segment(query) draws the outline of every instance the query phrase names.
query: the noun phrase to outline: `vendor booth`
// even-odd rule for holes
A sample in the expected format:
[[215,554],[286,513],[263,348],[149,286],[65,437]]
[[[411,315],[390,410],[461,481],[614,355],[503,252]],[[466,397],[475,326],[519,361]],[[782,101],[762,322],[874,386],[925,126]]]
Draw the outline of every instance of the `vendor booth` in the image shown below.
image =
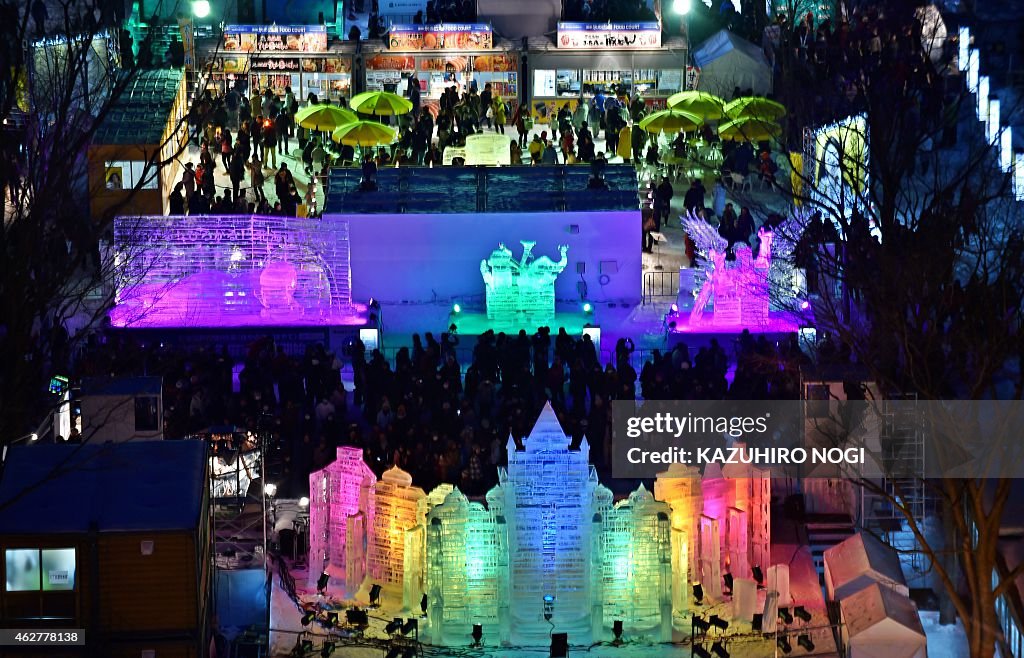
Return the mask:
[[687,88],[687,51],[685,39],[679,37],[662,40],[660,23],[596,24],[559,22],[555,44],[545,37],[531,38],[528,43],[529,91],[531,113],[537,123],[546,123],[566,104],[573,110],[580,101],[588,101],[600,93],[632,98],[639,94],[651,109],[665,109],[667,97]]
[[365,59],[365,82],[367,91],[388,91],[407,95],[409,82],[415,74],[420,86],[422,106],[437,108],[437,101],[447,87],[457,85],[460,93],[474,87],[482,91],[486,84],[491,84],[492,92],[514,106],[520,97],[519,56],[510,42],[495,40],[490,24],[395,25],[391,26],[386,39],[387,49],[368,50]]

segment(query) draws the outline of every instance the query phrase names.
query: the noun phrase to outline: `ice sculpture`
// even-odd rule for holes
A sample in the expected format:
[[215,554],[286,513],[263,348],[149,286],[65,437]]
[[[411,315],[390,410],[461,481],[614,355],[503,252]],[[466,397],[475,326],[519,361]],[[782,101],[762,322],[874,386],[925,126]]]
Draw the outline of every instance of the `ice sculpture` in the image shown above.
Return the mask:
[[369,539],[369,548],[367,558],[368,572],[374,582],[384,585],[403,584],[405,571],[404,564],[406,553],[406,533],[421,523],[426,511],[426,494],[422,489],[412,486],[412,476],[397,467],[386,470],[373,489],[374,511],[374,522]]
[[704,315],[709,303],[713,303],[713,312],[709,323],[715,326],[762,327],[769,325],[769,309],[773,301],[786,307],[796,292],[793,285],[794,276],[790,256],[808,220],[806,214],[798,214],[786,221],[776,233],[762,226],[758,231],[760,246],[758,256],[755,260],[748,244],[740,243],[734,247],[735,261],[731,263],[725,259],[729,244],[712,225],[691,211],[682,220],[684,228],[697,247],[705,280],[697,293],[689,320],[689,325],[699,325],[706,322]]
[[698,574],[696,561],[697,551],[697,518],[703,506],[700,472],[696,467],[675,463],[666,471],[658,474],[654,487],[655,499],[668,503],[671,511],[671,522],[673,585],[672,602],[674,613],[682,615],[689,610],[691,574]]
[[557,276],[566,268],[568,245],[559,246],[561,258],[557,263],[546,256],[534,258],[533,249],[537,242],[521,241],[524,253],[518,262],[514,259],[511,251],[503,243],[486,259],[481,261],[480,271],[485,284],[487,313],[487,319],[511,324],[526,320],[542,324],[553,320],[555,313],[555,299],[554,284]]

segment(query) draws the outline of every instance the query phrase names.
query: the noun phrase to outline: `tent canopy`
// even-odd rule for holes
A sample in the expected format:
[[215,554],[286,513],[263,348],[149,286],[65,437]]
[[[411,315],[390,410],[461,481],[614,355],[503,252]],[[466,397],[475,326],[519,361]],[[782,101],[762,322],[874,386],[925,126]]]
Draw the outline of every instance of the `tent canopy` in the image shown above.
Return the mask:
[[763,95],[770,94],[772,90],[772,70],[762,50],[756,45],[726,30],[721,30],[702,43],[694,52],[694,61],[701,70],[698,86],[698,90],[713,93],[728,99],[732,97],[734,88],[738,87],[742,90],[753,89],[754,95]]
[[859,533],[828,549],[824,553],[826,589],[830,599],[835,600],[848,596],[872,582],[878,582],[906,596],[909,592],[898,556],[894,550],[871,535]]
[[849,655],[853,658],[927,658],[927,639],[915,605],[910,599],[876,582],[840,602],[842,619],[845,624],[844,635],[850,647]]

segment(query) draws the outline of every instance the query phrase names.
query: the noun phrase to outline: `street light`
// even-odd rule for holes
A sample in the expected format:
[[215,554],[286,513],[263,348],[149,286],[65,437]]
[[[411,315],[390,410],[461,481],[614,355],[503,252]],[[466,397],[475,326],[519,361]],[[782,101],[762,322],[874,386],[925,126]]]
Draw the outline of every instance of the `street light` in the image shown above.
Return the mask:
[[674,0],[673,5],[673,11],[678,14],[683,15],[689,14],[692,8],[692,0]]
[[194,0],[192,3],[192,11],[195,17],[200,19],[205,18],[210,15],[211,8],[209,0]]

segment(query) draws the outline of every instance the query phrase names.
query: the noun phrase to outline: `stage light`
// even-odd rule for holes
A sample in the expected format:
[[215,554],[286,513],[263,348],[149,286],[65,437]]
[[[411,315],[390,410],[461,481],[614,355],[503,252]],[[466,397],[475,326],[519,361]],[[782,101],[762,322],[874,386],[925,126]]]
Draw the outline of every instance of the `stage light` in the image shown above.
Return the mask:
[[420,601],[420,606],[422,614],[426,617],[427,613],[429,604],[429,600],[427,594],[423,594]]
[[385,627],[385,631],[387,635],[392,635],[398,632],[402,625],[402,618],[396,616],[392,621],[387,623]]
[[726,573],[723,577],[724,582],[725,586],[728,591],[727,593],[731,595],[733,591],[734,579],[732,573]]
[[783,608],[779,608],[778,613],[779,617],[783,620],[785,624],[792,624],[794,620],[793,616],[789,611],[788,606]]
[[692,5],[692,0],[674,0],[673,5],[673,9],[675,13],[682,15],[687,15],[691,11]]
[[369,619],[367,611],[357,608],[353,608],[346,611],[346,619],[349,624],[355,626],[364,626],[368,625]]
[[691,615],[691,625],[697,634],[706,634],[712,624],[702,618],[695,615]]
[[382,587],[378,584],[373,584],[370,589],[369,593],[370,607],[379,607],[380,603],[380,598]]
[[712,615],[709,619],[710,625],[714,626],[720,630],[723,631],[727,630],[729,626],[729,621],[722,618],[717,615]]
[[339,613],[336,611],[332,611],[327,614],[327,621],[329,626],[334,627],[338,626],[339,617]]
[[308,626],[316,616],[316,611],[307,611],[302,617],[300,621],[303,627]]
[[762,569],[758,566],[752,566],[752,576],[759,586],[763,586],[764,580],[764,575]]
[[402,655],[402,658],[417,658],[417,648],[414,646],[406,647]]
[[320,576],[317,583],[317,592],[321,595],[325,594],[329,583],[330,577],[328,573],[325,570]]
[[700,658],[711,658],[711,654],[701,645],[694,645],[691,651],[691,655]]
[[814,652],[815,646],[808,635],[804,634],[798,635],[798,645],[800,646],[808,652]]
[[399,646],[390,648],[385,658],[399,658],[403,651],[403,647]]
[[195,0],[192,4],[192,11],[195,17],[201,19],[209,16],[211,9],[210,2],[207,0]]
[[717,641],[712,644],[711,651],[719,658],[730,658],[730,652],[727,651],[721,641]]
[[471,636],[474,641],[473,646],[477,647],[481,646],[482,638],[482,624],[473,624]]
[[697,583],[692,585],[693,597],[697,605],[701,605],[703,601],[704,595],[703,589],[701,584]]
[[613,623],[613,633],[615,638],[614,643],[617,644],[621,643],[621,637],[623,633],[623,622],[620,620],[615,620]]
[[568,646],[567,633],[554,633],[551,635],[550,654],[550,658],[567,658],[568,654]]
[[458,314],[462,312],[461,305],[458,303],[454,303],[452,309],[453,313]]
[[812,615],[806,610],[804,606],[796,606],[793,612],[794,616],[800,619],[806,623],[811,621]]
[[314,642],[311,640],[306,639],[301,641],[301,648],[303,655],[313,651]]
[[418,618],[408,618],[402,626],[401,629],[401,633],[404,635],[408,635],[413,632],[418,630]]
[[307,508],[309,507],[309,503],[310,501],[308,497],[304,496],[300,498],[298,503],[300,508]]
[[583,312],[587,314],[591,313],[593,309],[592,305],[588,302],[585,302],[582,306],[582,308]]
[[781,636],[777,638],[777,644],[778,646],[784,654],[789,654],[792,650],[791,644],[786,636]]
[[277,492],[277,488],[276,484],[272,483],[267,483],[264,488],[264,492],[271,497],[275,496]]
[[549,594],[550,595],[544,595],[543,600],[543,611],[545,620],[550,621],[553,615],[553,608],[555,597]]
[[810,307],[810,303],[805,300],[800,303],[800,306],[801,310],[806,310]]
[[328,641],[324,643],[321,649],[321,654],[320,654],[322,658],[327,658],[332,655],[335,649],[335,642]]
[[674,303],[670,305],[670,311],[673,313],[678,313],[679,309],[678,304]]

